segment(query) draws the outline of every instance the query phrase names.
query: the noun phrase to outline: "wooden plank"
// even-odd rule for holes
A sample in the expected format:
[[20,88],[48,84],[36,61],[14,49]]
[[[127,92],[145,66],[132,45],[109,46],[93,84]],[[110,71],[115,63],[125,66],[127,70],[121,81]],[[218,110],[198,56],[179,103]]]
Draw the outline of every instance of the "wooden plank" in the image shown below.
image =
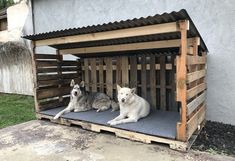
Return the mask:
[[113,70],[116,70],[116,80],[116,84],[122,85],[122,64],[121,57],[117,57],[116,60],[116,69],[115,69],[113,65]]
[[99,76],[100,90],[102,92],[104,92],[104,77],[103,64],[103,60],[104,62],[103,58],[99,58]]
[[206,97],[206,92],[203,92],[202,94],[197,97],[192,101],[188,104],[187,105],[187,116],[188,116],[201,104],[205,101]]
[[[38,68],[37,71],[37,73],[51,73],[58,72],[58,68]],[[64,67],[60,69],[62,73],[63,72],[77,72],[77,69],[79,68],[75,67]]]
[[91,69],[91,81],[92,87],[91,85],[92,89],[91,87],[92,92],[97,92],[97,82],[96,69],[97,69],[96,66],[96,58],[92,58],[90,59]]
[[31,41],[32,55],[32,63],[33,79],[33,88],[34,98],[35,110],[36,112],[40,112],[38,101],[37,88],[38,88],[37,81],[38,77],[37,79],[37,64],[35,54],[36,56],[36,49],[35,42],[33,41]]
[[156,109],[156,77],[155,62],[156,64],[155,58],[156,60],[155,55],[151,54],[150,57],[150,97],[151,103],[150,101],[151,107],[154,107],[152,108]]
[[112,59],[111,57],[108,57],[104,58],[105,63],[107,67],[106,72],[106,94],[112,98],[113,98],[113,74],[112,63]]
[[[39,80],[37,81],[38,87],[49,86],[58,86],[60,84],[63,86],[67,85],[68,87],[71,81],[71,79],[61,79],[63,80],[57,79],[53,79],[55,80]],[[76,81],[74,82],[78,82],[79,80],[79,78],[72,78]]]
[[89,92],[89,88],[88,84],[90,83],[89,76],[89,61],[87,57],[85,60],[84,58],[84,62],[85,76],[85,81],[84,79],[86,86],[87,87],[85,87],[87,92],[88,90]]
[[[176,40],[171,40],[153,41],[148,42],[132,43],[127,44],[109,45],[105,46],[89,47],[80,48],[66,49],[60,50],[62,54],[75,54],[77,55],[82,54],[100,53],[104,53],[102,54],[118,51],[127,51],[140,50],[149,49],[168,48],[179,47],[180,45],[180,39],[174,39]],[[190,39],[187,39],[189,44],[191,44],[193,42],[193,38],[188,38]]]
[[70,93],[70,89],[71,91],[70,87],[64,87],[60,88],[56,87],[58,88],[52,88],[40,90],[37,91],[38,98],[39,100],[42,99],[54,97],[57,97],[63,95],[69,95]]
[[[172,64],[167,63],[165,67],[166,70],[172,70]],[[156,70],[160,70],[160,64],[155,64],[155,68]],[[142,68],[140,64],[137,64],[137,70],[141,70]],[[146,70],[150,70],[150,65],[148,64],[146,64]],[[117,70],[117,66],[115,65],[112,66],[113,70]],[[106,70],[106,65],[104,65],[103,68],[103,70]],[[128,68],[129,71],[130,69],[130,65],[129,64],[127,68]],[[82,70],[84,70],[84,67],[82,67]],[[100,70],[98,68],[97,66],[97,70]],[[121,62],[122,61],[117,61],[117,62]],[[118,60],[118,58],[116,59]],[[120,64],[122,63],[118,63]]]
[[201,92],[206,89],[206,85],[207,84],[203,83],[201,84],[200,84],[188,90],[187,91],[187,100],[191,99],[192,98]]
[[205,106],[205,104],[203,104],[200,108],[194,115],[187,123],[187,138],[189,139],[195,131],[199,128],[201,128],[200,126],[203,121],[204,120],[205,120],[206,111]]
[[59,58],[58,55],[46,54],[35,54],[35,58],[36,60],[41,59],[56,59],[57,60]]
[[176,67],[174,65],[176,56],[175,58],[175,56],[171,56],[172,71],[171,69],[170,74],[170,78],[171,82],[170,80],[171,90],[171,95],[170,93],[171,97],[171,103],[169,109],[171,111],[178,111],[177,107],[176,96],[176,79],[175,75],[176,71]]
[[65,60],[62,62],[62,66],[77,66],[77,61],[73,61]]
[[130,87],[129,86],[129,72],[128,65],[129,67],[128,61],[128,57],[127,56],[123,56],[121,57],[122,67],[121,65],[122,71],[122,86]]
[[160,67],[161,65],[160,70],[160,106],[162,107],[159,107],[163,110],[166,110],[166,77],[165,62],[165,57],[166,56],[162,55],[160,57]]
[[177,60],[176,81],[177,87],[176,91],[177,101],[179,101],[181,104],[181,109],[180,113],[181,117],[180,122],[177,123],[177,140],[185,141],[187,140],[186,135],[186,127],[187,115],[187,94],[186,89],[187,91],[186,82],[186,73],[187,71],[186,66],[187,44],[187,31],[188,25],[186,21],[180,21],[179,24],[180,27],[181,41],[180,56],[177,56]]
[[[59,79],[59,78],[58,74],[54,74],[48,75],[49,74],[45,74],[43,75],[37,75],[37,79],[38,81],[53,80]],[[62,74],[63,79],[71,79],[78,78],[78,75],[77,74],[73,74],[69,73],[71,74]]]
[[187,65],[203,64],[207,63],[206,62],[206,57],[204,56],[189,56],[188,54],[187,59]]
[[59,99],[52,100],[39,103],[39,106],[40,110],[46,110],[55,108],[65,106],[67,106],[69,102],[70,98],[71,97],[65,97],[61,103],[59,100]]
[[36,62],[37,66],[37,68],[48,67],[54,67],[52,66],[57,67],[58,63],[57,61],[53,61],[43,60],[37,60],[37,64]]
[[197,71],[190,73],[187,74],[187,83],[190,83],[203,77],[205,77],[206,73],[206,70],[201,70]]
[[179,31],[176,21],[171,23],[167,23],[161,24],[151,25],[140,27],[136,27],[132,28],[115,30],[109,31],[92,33],[79,35],[71,36],[66,36],[57,38],[53,38],[42,40],[40,40],[36,41],[36,46],[44,46],[60,44],[74,43],[90,41],[96,41],[101,40],[114,39],[128,37],[139,36],[144,35],[148,35],[164,33],[175,32]]
[[132,56],[130,58],[130,74],[131,72],[130,77],[130,88],[137,88],[137,59],[136,55]]
[[[57,60],[58,62],[58,66],[57,66],[59,79],[60,80],[64,79],[62,77],[62,70],[61,72],[62,65],[61,65],[63,60],[63,56],[61,54],[60,56],[59,50],[56,50],[57,56],[58,54],[58,59]],[[62,102],[63,101],[63,97],[62,96],[64,95],[59,95],[59,102]],[[62,84],[59,82],[58,87],[60,90],[62,85]]]
[[146,99],[147,97],[147,89],[146,85],[147,87],[147,83],[146,76],[147,78],[146,72],[147,74],[146,69],[146,55],[142,55],[141,58],[141,96]]

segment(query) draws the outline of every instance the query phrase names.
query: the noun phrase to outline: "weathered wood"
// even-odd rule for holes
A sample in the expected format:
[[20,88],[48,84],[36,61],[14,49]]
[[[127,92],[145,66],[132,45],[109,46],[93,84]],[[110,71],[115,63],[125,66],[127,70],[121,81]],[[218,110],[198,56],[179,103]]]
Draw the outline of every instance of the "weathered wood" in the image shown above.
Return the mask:
[[103,58],[99,58],[99,76],[100,90],[102,92],[104,92],[104,77],[103,64],[103,60],[104,62]]
[[59,58],[58,55],[46,54],[35,54],[35,58],[36,60],[41,59],[56,59],[57,60]]
[[[167,63],[165,67],[166,70],[172,70],[172,64]],[[155,68],[156,70],[160,70],[160,64],[155,64]],[[150,64],[147,64],[147,61],[146,63],[146,70],[150,70]],[[142,68],[140,64],[137,64],[137,70],[141,70]],[[117,70],[117,68],[118,63],[117,64],[117,65],[112,65],[113,70]],[[107,68],[105,64],[103,67],[103,70],[107,70],[105,69]],[[131,67],[130,66],[129,64],[127,67],[127,68],[129,71]],[[84,70],[84,67],[82,67],[82,70]],[[117,62],[121,62],[122,61],[117,61]],[[99,70],[98,66],[97,69],[98,70]],[[119,59],[118,57],[117,60]]]
[[58,63],[57,61],[51,60],[52,61],[44,60],[37,60],[37,64],[36,62],[37,68],[51,67],[54,67],[52,66],[57,67]]
[[150,98],[151,102],[150,103],[153,108],[156,109],[156,77],[155,62],[155,55],[151,54],[150,57]]
[[39,103],[39,106],[40,110],[46,110],[55,108],[65,106],[67,106],[69,102],[70,98],[71,97],[64,97],[62,102],[59,101],[59,99],[51,100]]
[[201,94],[188,104],[187,105],[187,116],[188,116],[201,104],[205,101],[206,97],[206,92],[204,92]]
[[161,106],[160,108],[164,110],[166,110],[166,77],[165,62],[165,57],[166,56],[162,55],[160,57],[160,106]]
[[190,83],[203,77],[205,77],[206,73],[206,70],[201,70],[197,71],[190,73],[187,74],[187,83]]
[[92,87],[91,85],[92,89],[91,87],[92,92],[97,92],[97,82],[96,69],[97,69],[96,66],[96,58],[92,58],[90,59],[91,69],[91,79]]
[[67,86],[65,85],[69,86],[71,81],[72,80],[70,79],[75,79],[74,80],[75,82],[79,82],[79,78],[73,78],[69,79],[63,79],[59,80],[61,79],[47,80],[38,80],[37,83],[38,87],[49,86],[58,86],[60,84],[62,86]]
[[189,139],[192,135],[197,129],[202,128],[201,126],[200,128],[200,126],[203,121],[204,120],[205,120],[206,111],[205,109],[205,105],[204,103],[194,115],[187,123],[187,138]]
[[176,94],[176,76],[175,78],[176,71],[176,67],[174,65],[176,56],[175,58],[175,56],[171,56],[172,71],[171,69],[170,74],[170,80],[171,94],[170,93],[171,97],[171,103],[169,107],[169,110],[172,111],[176,111],[179,109],[177,109]]
[[86,90],[89,91],[89,86],[86,85],[90,83],[89,76],[89,60],[88,59],[84,59],[84,63],[85,75],[85,81],[84,79],[86,86]]
[[130,87],[132,88],[136,88],[137,86],[137,58],[134,54],[134,56],[131,56],[130,59]]
[[[57,73],[58,72],[58,68],[38,68],[37,71],[37,73]],[[60,72],[77,72],[77,69],[79,68],[75,67],[67,67],[59,69],[62,71]]]
[[34,98],[35,110],[36,112],[40,112],[38,101],[37,88],[38,87],[37,82],[37,67],[36,69],[37,65],[35,54],[36,56],[36,49],[35,42],[33,41],[31,41],[32,55],[32,64],[33,80],[33,86]]
[[[122,64],[121,57],[117,57],[116,60],[116,84],[117,84],[121,85],[122,83]],[[114,65],[113,68],[115,71]]]
[[[58,64],[57,66],[59,79],[60,80],[64,79],[62,77],[62,70],[61,72],[62,65],[61,65],[63,60],[63,56],[61,55],[60,54],[58,49],[56,52],[58,56],[58,60],[57,58]],[[59,95],[59,102],[62,102],[63,101],[63,97],[62,96],[64,95]],[[62,85],[59,80],[58,84],[59,82],[58,87],[60,90]]]
[[187,100],[191,99],[192,98],[201,92],[206,89],[206,85],[207,84],[203,83],[201,84],[200,84],[188,90],[187,91]]
[[[49,74],[45,74],[43,75],[37,75],[37,79],[38,81],[51,80],[59,79],[59,78],[58,74],[53,74],[47,75]],[[73,74],[69,73],[71,74],[64,74],[60,75],[64,78],[62,79],[71,79],[78,78],[78,75],[77,74]]]
[[107,66],[106,73],[106,94],[112,98],[113,98],[113,74],[112,63],[112,59],[111,57],[108,57],[104,58],[106,66]]
[[57,38],[53,38],[49,39],[41,40],[36,41],[36,46],[40,46],[60,44],[75,43],[89,41],[94,41],[111,39],[115,39],[120,38],[137,36],[146,35],[157,34],[162,33],[175,32],[179,31],[176,21],[171,23],[167,23],[161,24],[151,25],[140,27],[136,27],[132,28],[115,30],[111,31],[100,32],[94,33],[85,34],[72,36],[66,36]]
[[147,97],[147,86],[146,88],[147,83],[146,76],[147,78],[146,71],[146,57],[147,56],[143,55],[141,57],[141,96],[146,99]]
[[204,56],[189,56],[188,54],[187,59],[187,65],[203,64],[207,63],[206,62],[206,57]]
[[[65,49],[61,50],[61,53],[64,54],[74,54],[79,55],[83,54],[102,53],[104,54],[117,51],[129,51],[138,50],[151,49],[166,48],[179,47],[180,45],[180,39],[174,39],[176,40],[171,40],[153,41],[149,42],[131,43],[127,44],[111,45],[105,46],[91,47],[77,48],[69,49]],[[189,44],[192,44],[193,40],[194,39],[191,38],[187,39]]]
[[180,101],[181,105],[181,109],[180,114],[181,114],[181,118],[180,122],[177,123],[177,139],[182,141],[186,141],[187,140],[186,136],[186,132],[187,110],[187,91],[186,82],[186,72],[187,72],[186,68],[186,64],[187,46],[187,22],[185,21],[181,21],[179,22],[181,37],[181,41],[180,56],[177,56],[177,70],[176,74],[177,80],[176,78],[177,90],[177,101]]
[[64,60],[61,65],[64,66],[75,66],[76,68],[77,64],[77,61],[74,61]]
[[124,86],[128,87],[129,85],[129,72],[128,65],[129,67],[128,61],[128,57],[126,56],[122,56],[124,57],[121,57],[122,64],[121,69],[122,67],[122,86]]
[[40,90],[37,91],[38,99],[38,100],[47,98],[56,97],[63,95],[69,95],[70,93],[70,89],[71,91],[70,87],[64,87],[60,88],[56,87],[58,88],[52,88]]

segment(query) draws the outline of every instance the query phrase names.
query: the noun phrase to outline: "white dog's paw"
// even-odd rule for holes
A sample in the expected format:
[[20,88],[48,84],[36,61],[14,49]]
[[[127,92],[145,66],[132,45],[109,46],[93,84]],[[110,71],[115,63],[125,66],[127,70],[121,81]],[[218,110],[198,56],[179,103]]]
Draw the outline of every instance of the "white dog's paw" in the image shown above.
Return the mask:
[[112,120],[111,120],[106,123],[110,125],[112,125],[110,124],[114,121]]
[[57,115],[52,119],[56,120],[60,117]]
[[117,122],[114,121],[109,124],[112,126],[117,125]]
[[79,112],[79,110],[78,109],[74,109],[74,112]]
[[101,110],[102,109],[97,109],[96,112],[100,112]]

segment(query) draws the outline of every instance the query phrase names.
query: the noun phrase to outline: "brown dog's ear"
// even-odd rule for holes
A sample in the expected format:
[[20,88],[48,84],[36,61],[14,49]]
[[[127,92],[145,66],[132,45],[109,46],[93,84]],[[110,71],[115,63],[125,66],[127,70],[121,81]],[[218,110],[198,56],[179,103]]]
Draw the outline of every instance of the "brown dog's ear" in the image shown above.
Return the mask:
[[75,84],[75,82],[72,78],[70,85],[72,88]]
[[120,91],[121,87],[117,84],[117,91]]
[[132,88],[131,91],[132,94],[135,94],[136,90],[136,88]]
[[80,82],[80,87],[84,87],[85,86],[85,82],[83,81]]

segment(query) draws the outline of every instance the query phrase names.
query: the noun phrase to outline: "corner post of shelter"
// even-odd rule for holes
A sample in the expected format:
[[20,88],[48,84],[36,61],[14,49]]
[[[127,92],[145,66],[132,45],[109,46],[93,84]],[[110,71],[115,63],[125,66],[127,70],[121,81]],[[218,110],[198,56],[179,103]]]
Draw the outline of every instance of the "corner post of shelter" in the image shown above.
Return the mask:
[[37,66],[36,61],[35,55],[36,53],[36,46],[35,41],[31,41],[32,57],[32,64],[33,80],[33,86],[34,98],[35,108],[36,112],[39,112],[39,107],[37,93],[37,77],[36,64]]
[[186,135],[186,131],[187,113],[187,95],[186,78],[187,70],[186,66],[187,48],[187,31],[189,28],[189,24],[188,20],[182,20],[184,21],[179,21],[179,27],[181,36],[180,45],[181,43],[180,50],[180,54],[176,59],[176,84],[176,100],[180,102],[181,106],[180,115],[180,122],[177,123],[177,140],[186,141],[187,141]]

